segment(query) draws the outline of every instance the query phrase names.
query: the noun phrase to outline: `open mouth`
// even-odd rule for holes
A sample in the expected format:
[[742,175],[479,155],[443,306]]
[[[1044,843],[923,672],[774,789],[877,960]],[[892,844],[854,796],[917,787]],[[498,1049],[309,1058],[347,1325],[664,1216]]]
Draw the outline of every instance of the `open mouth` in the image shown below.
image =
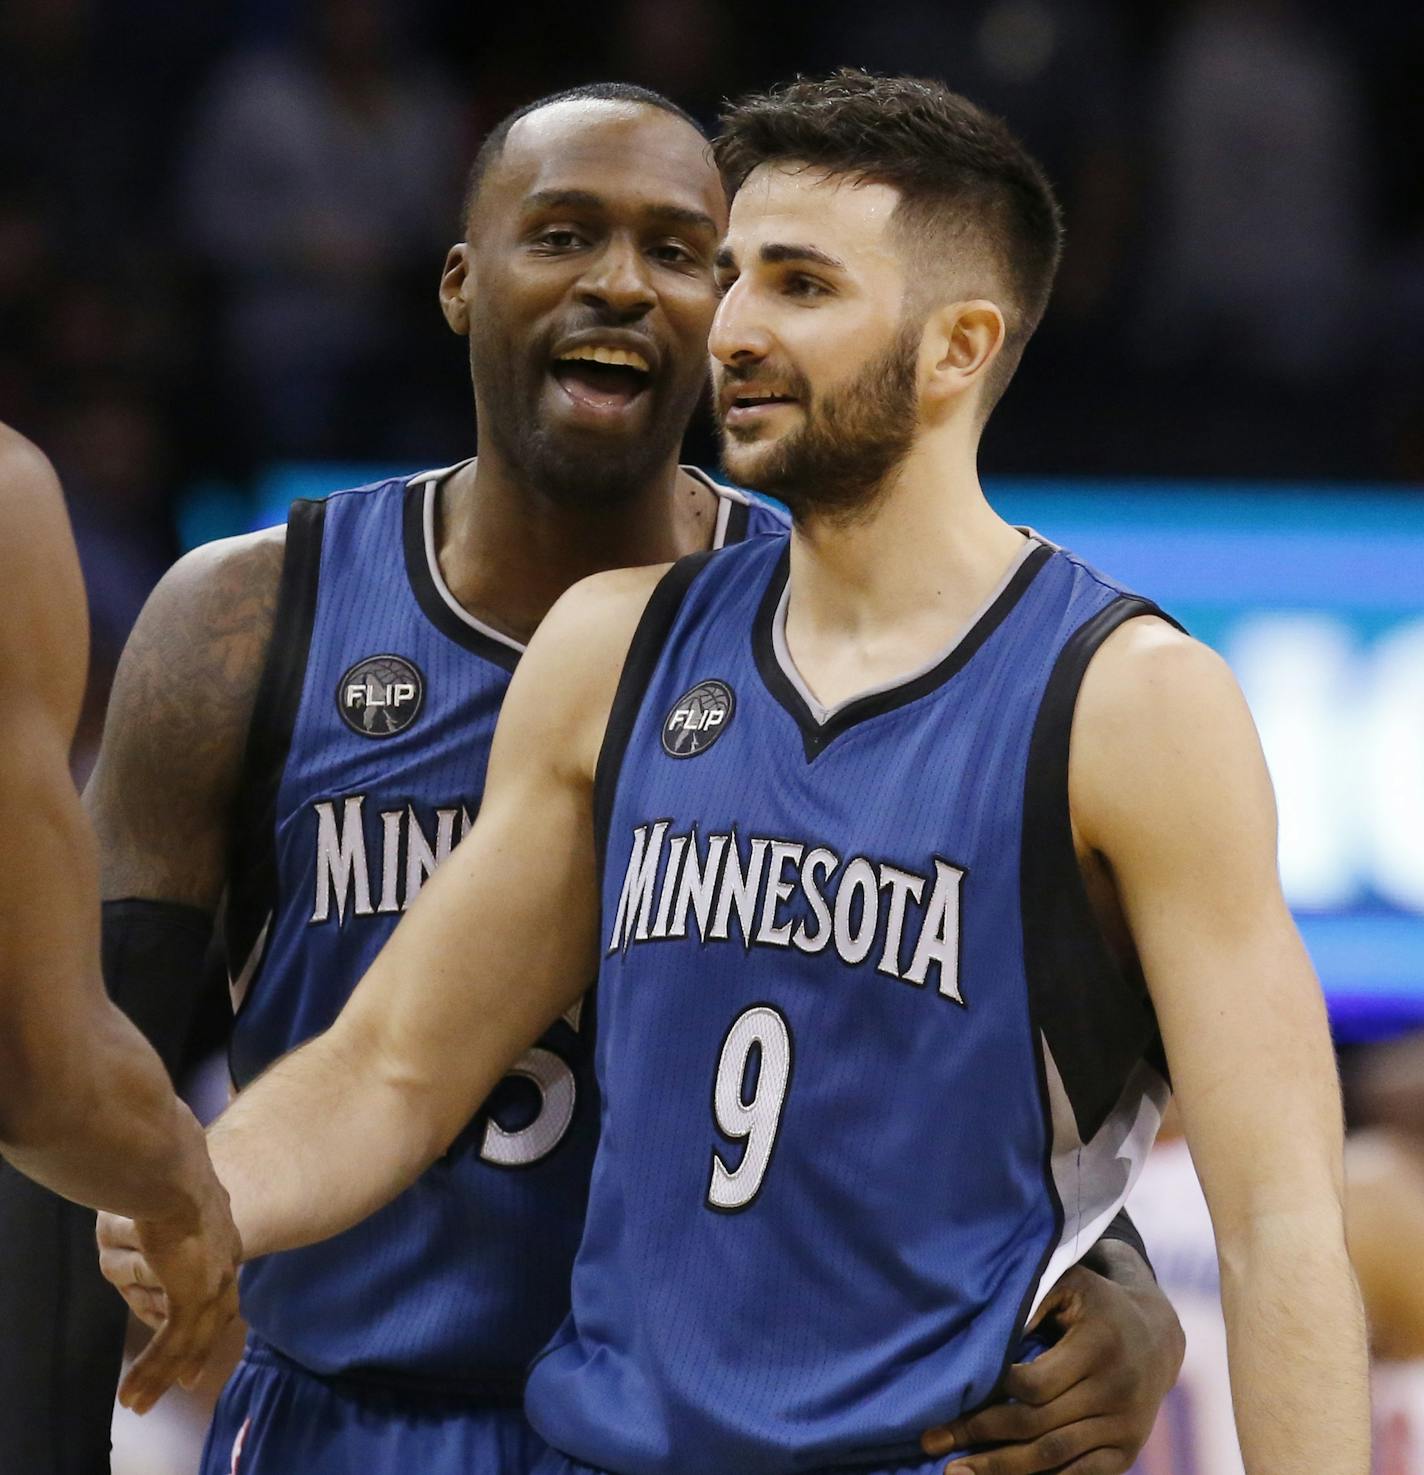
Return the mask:
[[559,355],[552,365],[551,374],[572,402],[588,409],[606,412],[624,409],[649,387],[652,377],[651,366],[646,358],[635,350],[597,346],[581,346]]

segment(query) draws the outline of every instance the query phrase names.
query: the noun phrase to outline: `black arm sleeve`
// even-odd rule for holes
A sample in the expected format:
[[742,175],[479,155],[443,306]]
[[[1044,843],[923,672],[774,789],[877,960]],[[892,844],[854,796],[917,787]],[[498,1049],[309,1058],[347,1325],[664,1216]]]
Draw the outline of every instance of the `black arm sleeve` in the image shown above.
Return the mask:
[[[109,1475],[112,1409],[121,1365],[127,1315],[122,1299],[98,1274],[93,1212],[52,1194],[0,1162],[0,1442],[0,1471],[28,1475]],[[148,1037],[173,1077],[185,1073],[204,1019],[205,963],[212,931],[212,919],[195,908],[160,902],[128,900],[103,904],[103,974],[112,997]]]
[[1141,1259],[1148,1270],[1156,1280],[1155,1273],[1144,1242],[1140,1234],[1124,1207],[1103,1232],[1101,1239],[1115,1239],[1132,1248]]

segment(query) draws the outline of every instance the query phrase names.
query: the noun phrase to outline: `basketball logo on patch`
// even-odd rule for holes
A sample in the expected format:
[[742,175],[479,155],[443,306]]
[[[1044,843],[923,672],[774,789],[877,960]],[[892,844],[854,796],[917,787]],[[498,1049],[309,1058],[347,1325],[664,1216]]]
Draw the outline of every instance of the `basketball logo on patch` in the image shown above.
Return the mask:
[[664,721],[661,737],[663,749],[670,757],[683,758],[695,756],[707,750],[719,737],[731,720],[735,707],[734,692],[725,682],[709,679],[698,684],[680,698]]
[[336,696],[338,710],[347,726],[359,735],[376,738],[393,736],[409,728],[419,714],[423,701],[423,679],[416,665],[399,656],[384,654],[365,658],[350,667],[341,679]]

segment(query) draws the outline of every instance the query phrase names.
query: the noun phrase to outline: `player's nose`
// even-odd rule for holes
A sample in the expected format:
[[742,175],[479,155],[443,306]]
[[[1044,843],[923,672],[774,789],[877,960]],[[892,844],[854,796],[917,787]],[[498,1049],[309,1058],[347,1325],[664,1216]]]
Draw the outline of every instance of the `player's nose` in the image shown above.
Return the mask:
[[578,282],[577,293],[583,304],[611,309],[621,320],[634,320],[646,314],[656,305],[657,296],[652,284],[648,264],[634,243],[614,238],[593,260]]
[[750,295],[739,290],[739,282],[733,284],[719,304],[709,336],[709,351],[713,359],[729,368],[767,357],[772,346],[771,336],[757,315],[754,302]]

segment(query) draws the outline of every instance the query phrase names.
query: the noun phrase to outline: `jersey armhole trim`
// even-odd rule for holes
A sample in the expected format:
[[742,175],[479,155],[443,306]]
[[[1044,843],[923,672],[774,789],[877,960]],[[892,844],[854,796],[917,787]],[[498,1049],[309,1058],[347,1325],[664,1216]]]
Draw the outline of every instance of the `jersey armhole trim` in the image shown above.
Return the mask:
[[240,781],[234,801],[234,820],[229,855],[229,886],[224,918],[224,945],[230,981],[238,969],[253,977],[261,961],[253,955],[275,908],[277,880],[275,837],[277,798],[290,750],[293,730],[300,707],[316,613],[326,507],[325,501],[297,500],[291,506],[272,633],[248,732]]
[[666,639],[690,585],[713,555],[711,551],[688,555],[672,565],[655,588],[636,627],[618,683],[596,765],[594,785],[594,826],[598,873],[601,879],[616,790],[623,762],[646,691],[658,663]]
[[1113,631],[1130,619],[1150,615],[1178,624],[1148,600],[1120,594],[1076,629],[1057,656],[1042,697],[1030,739],[1022,817],[1020,873],[1023,958],[1032,1049],[1043,1120],[1043,1186],[1053,1212],[1053,1230],[1024,1293],[990,1402],[998,1398],[1056,1254],[1060,1253],[1069,1216],[1058,1187],[1054,1164],[1058,1148],[1049,1054],[1080,1144],[1091,1144],[1116,1107],[1136,1062],[1146,1059],[1167,1076],[1155,1015],[1144,988],[1126,976],[1101,934],[1078,863],[1069,808],[1068,769],[1072,722],[1083,678],[1094,654]]
[[1073,836],[1068,789],[1071,730],[1082,682],[1093,657],[1112,632],[1131,619],[1152,615],[1176,623],[1153,603],[1135,596],[1120,596],[1082,624],[1069,639],[1058,656],[1044,692],[1031,737],[1025,785],[1021,862],[1021,909],[1025,973],[1035,1030],[1050,1047],[1083,1142],[1091,1141],[1113,1110],[1128,1075],[1140,1058],[1161,1063],[1161,1049],[1154,1011],[1144,985],[1126,974],[1101,933],[1078,862]]

